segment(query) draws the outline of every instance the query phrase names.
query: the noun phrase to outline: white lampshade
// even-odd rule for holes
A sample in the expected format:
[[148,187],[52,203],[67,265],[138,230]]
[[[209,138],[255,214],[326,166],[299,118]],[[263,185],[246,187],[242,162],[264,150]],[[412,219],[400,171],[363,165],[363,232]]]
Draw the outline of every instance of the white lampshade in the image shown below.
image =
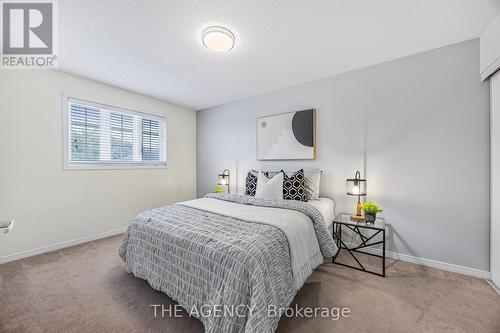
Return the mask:
[[230,173],[228,169],[225,169],[222,174],[219,174],[218,177],[218,185],[227,186],[228,193],[230,193]]
[[215,52],[227,52],[231,50],[234,46],[235,38],[234,34],[229,30],[223,27],[217,26],[213,26],[204,30],[202,34],[202,41],[205,47]]
[[218,185],[228,185],[228,176],[226,175],[222,175],[222,174],[218,176]]
[[346,192],[348,195],[357,196],[366,196],[367,192],[367,184],[366,179],[361,179],[361,177],[359,171],[357,171],[355,177],[352,179],[347,179],[346,182]]

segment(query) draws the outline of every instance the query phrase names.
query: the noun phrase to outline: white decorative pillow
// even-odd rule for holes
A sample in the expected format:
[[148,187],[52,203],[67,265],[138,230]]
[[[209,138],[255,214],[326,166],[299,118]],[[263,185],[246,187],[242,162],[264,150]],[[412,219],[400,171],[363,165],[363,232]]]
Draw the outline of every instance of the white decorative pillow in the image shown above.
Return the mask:
[[307,201],[308,200],[319,200],[319,193],[320,183],[321,171],[318,169],[314,170],[305,170],[304,173],[305,176],[304,181],[305,191]]
[[283,199],[283,173],[281,172],[269,179],[261,172],[259,172],[257,182],[257,187],[255,195],[256,198],[269,199]]

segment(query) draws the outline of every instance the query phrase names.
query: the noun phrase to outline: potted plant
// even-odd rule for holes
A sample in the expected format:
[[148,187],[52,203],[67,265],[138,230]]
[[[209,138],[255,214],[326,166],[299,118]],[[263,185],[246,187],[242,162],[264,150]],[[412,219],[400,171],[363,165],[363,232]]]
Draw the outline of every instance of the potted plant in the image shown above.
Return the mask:
[[382,212],[383,210],[372,202],[373,201],[365,201],[362,206],[362,210],[364,211],[365,215],[366,222],[370,222],[371,223],[375,222],[376,218],[376,214]]
[[214,189],[213,192],[214,193],[221,193],[223,192],[221,187],[217,185]]

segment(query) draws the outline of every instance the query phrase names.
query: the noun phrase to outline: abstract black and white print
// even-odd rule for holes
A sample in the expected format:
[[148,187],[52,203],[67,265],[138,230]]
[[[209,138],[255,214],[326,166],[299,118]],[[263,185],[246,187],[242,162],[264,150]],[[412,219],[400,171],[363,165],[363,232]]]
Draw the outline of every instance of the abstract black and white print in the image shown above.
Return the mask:
[[258,118],[257,121],[257,156],[259,160],[276,160],[299,159],[315,159],[315,109],[307,110],[287,113]]

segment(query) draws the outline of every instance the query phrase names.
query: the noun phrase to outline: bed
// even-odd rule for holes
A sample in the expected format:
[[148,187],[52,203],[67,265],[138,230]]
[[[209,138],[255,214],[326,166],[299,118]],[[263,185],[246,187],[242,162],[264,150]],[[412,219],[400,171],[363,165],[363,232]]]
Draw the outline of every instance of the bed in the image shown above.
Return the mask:
[[[139,278],[147,280],[152,287],[165,293],[180,304],[187,312],[201,320],[207,332],[275,332],[281,313],[292,301],[296,293],[317,266],[323,263],[324,257],[333,256],[337,250],[329,229],[333,220],[333,201],[325,199],[308,202],[261,199],[245,195],[209,194],[203,198],[184,202],[140,213],[129,226],[119,251],[128,272]],[[221,312],[209,311],[218,308]]]

